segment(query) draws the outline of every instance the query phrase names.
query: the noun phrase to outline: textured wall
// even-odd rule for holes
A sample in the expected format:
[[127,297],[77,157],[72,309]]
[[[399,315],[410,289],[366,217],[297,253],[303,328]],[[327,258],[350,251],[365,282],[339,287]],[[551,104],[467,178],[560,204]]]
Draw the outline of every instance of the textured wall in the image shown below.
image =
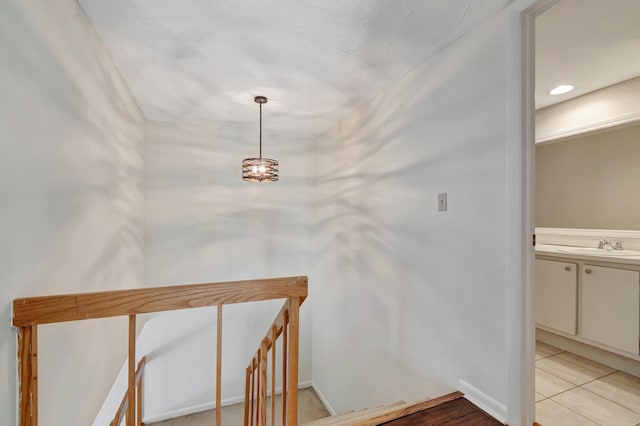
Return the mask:
[[[138,287],[143,284],[143,175],[144,119],[85,16],[75,0],[2,0],[0,18],[0,125],[2,134],[0,146],[0,316],[3,320],[0,331],[0,425],[16,425],[16,355],[15,332],[9,325],[11,300],[17,297]],[[42,326],[39,334],[40,425],[90,425],[126,355],[126,318]]]
[[536,225],[542,227],[566,228],[640,230],[640,125],[634,126],[588,135],[536,147]]
[[[407,401],[432,396],[457,387],[461,378],[504,406],[507,399],[507,314],[506,245],[506,74],[505,13],[499,13],[410,73],[405,78],[346,118],[317,140],[315,160],[314,233],[315,251],[312,258],[313,341],[313,380],[337,412],[403,399]],[[437,212],[437,193],[448,192],[448,212]]]
[[[278,183],[248,183],[241,180],[241,160],[257,154],[257,122],[250,128],[229,126],[216,130],[205,127],[152,122],[147,127],[146,187],[147,193],[145,281],[147,285],[208,282],[301,275],[308,275],[311,167],[311,143],[286,135],[275,135],[265,138],[264,154],[280,161],[281,177]],[[147,415],[153,418],[175,411],[202,406],[209,407],[215,399],[215,308],[172,313],[173,323],[159,315],[147,323],[140,339],[141,345],[150,345],[154,360],[148,369]],[[278,301],[226,306],[223,321],[223,400],[241,396],[244,392],[245,368],[282,304]],[[307,300],[302,308],[302,337],[300,381],[310,380],[310,319],[311,301]],[[254,103],[247,107],[247,114],[257,113]],[[173,338],[181,344],[171,344]]]

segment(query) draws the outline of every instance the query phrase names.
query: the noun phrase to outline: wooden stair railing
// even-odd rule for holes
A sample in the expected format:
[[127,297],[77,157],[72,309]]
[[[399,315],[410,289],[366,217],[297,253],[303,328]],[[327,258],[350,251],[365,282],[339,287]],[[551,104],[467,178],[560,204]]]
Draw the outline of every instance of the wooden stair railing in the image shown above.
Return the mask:
[[[142,376],[146,359],[136,371],[135,359],[136,327],[136,315],[141,314],[211,306],[217,306],[218,331],[217,337],[216,394],[216,424],[220,426],[222,318],[222,305],[229,304],[286,298],[285,306],[289,306],[288,321],[291,330],[289,340],[289,383],[296,383],[290,387],[290,405],[297,405],[297,379],[299,306],[307,296],[307,277],[289,277],[282,278],[174,286],[24,298],[13,300],[13,324],[18,330],[19,426],[38,426],[38,389],[37,334],[39,325],[72,321],[122,316],[129,316],[128,386],[125,403],[120,405],[126,413],[126,426],[136,426],[136,383],[138,383],[140,414],[142,410]],[[295,408],[296,420],[288,422],[292,426],[296,426],[297,412]],[[117,422],[121,413],[119,409],[113,422]],[[290,409],[288,415],[290,420],[293,415]],[[278,317],[273,325],[279,324]]]
[[279,313],[263,339],[255,355],[246,370],[245,391],[244,426],[267,426],[268,354],[271,349],[271,406],[270,413],[271,426],[275,426],[276,410],[276,391],[277,339],[282,335],[282,425],[297,426],[298,416],[298,363],[299,341],[299,308],[305,298],[289,298],[283,305]]
[[[135,377],[136,399],[136,419],[135,426],[143,426],[142,417],[142,398],[143,396],[142,391],[144,367],[145,367],[147,359],[145,355],[139,362],[136,371]],[[120,426],[122,419],[124,418],[128,408],[128,391],[124,396],[114,418],[110,424],[110,426]]]

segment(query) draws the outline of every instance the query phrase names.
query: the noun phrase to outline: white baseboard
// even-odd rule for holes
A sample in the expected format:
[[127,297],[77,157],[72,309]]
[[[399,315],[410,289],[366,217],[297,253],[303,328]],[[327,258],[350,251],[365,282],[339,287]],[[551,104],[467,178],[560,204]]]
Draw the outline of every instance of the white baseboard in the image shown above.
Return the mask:
[[471,402],[501,422],[506,424],[507,410],[505,405],[497,401],[477,388],[460,378],[459,383],[460,391],[464,393],[464,397]]
[[[149,417],[144,416],[144,423],[152,423],[171,419],[198,413],[216,409],[216,404],[214,400],[206,403],[169,411]],[[244,402],[244,395],[243,395],[222,399],[221,406],[223,407]],[[303,389],[311,387],[315,387],[311,381],[299,382],[298,389]],[[282,394],[282,388],[279,386],[276,390],[276,395]],[[269,389],[266,396],[272,396]]]
[[336,412],[329,403],[315,383],[312,383],[312,386],[315,392],[325,407],[329,412],[331,416],[335,416]]
[[598,344],[594,342],[589,344],[584,342],[578,341],[579,337],[566,337],[537,327],[536,332],[536,339],[542,342],[581,356],[635,376],[640,376],[640,361],[628,355],[624,356],[596,346]]

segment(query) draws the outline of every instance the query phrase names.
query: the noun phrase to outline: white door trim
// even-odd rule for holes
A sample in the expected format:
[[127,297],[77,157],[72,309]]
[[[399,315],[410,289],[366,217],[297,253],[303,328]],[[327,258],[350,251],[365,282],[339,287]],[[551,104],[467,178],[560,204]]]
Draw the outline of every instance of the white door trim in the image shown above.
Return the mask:
[[508,383],[507,420],[509,425],[532,425],[534,421],[535,381],[534,375],[535,329],[533,314],[533,273],[534,251],[532,241],[534,230],[534,204],[535,106],[534,102],[535,80],[535,17],[561,0],[516,0],[508,7],[507,44],[507,169],[507,271],[508,293],[507,328],[508,358],[507,377]]

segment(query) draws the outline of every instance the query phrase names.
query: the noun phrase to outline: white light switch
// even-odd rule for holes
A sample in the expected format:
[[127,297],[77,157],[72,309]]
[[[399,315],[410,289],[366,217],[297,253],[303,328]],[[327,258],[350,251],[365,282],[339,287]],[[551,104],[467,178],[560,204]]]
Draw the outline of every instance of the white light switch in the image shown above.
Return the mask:
[[447,193],[441,193],[439,194],[438,195],[438,211],[447,211]]

